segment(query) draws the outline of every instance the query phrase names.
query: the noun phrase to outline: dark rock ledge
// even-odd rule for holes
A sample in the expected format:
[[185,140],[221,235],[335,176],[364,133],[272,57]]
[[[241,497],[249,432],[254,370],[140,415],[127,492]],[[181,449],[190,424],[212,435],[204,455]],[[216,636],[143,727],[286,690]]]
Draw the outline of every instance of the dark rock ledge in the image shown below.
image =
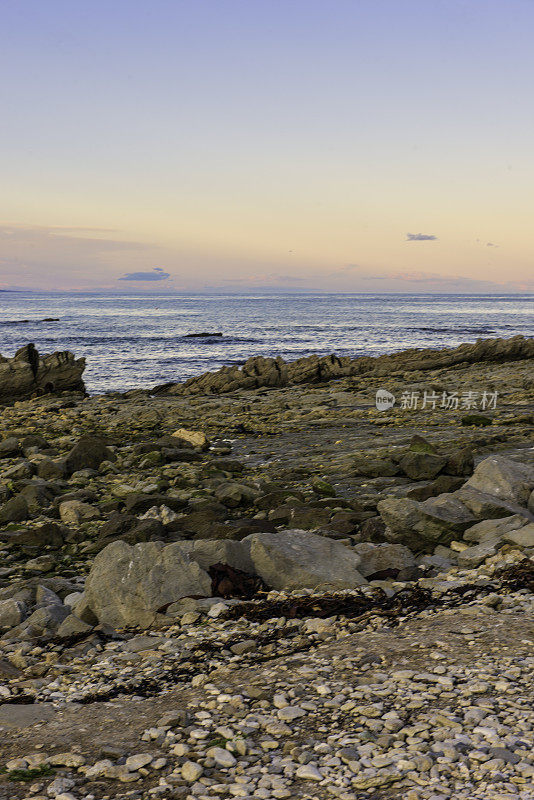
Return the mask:
[[69,351],[56,352],[51,354],[39,355],[34,344],[30,343],[17,351],[13,358],[5,358],[0,353],[0,401],[26,398],[36,395],[64,391],[85,391],[82,375],[85,368],[85,358],[77,358]]

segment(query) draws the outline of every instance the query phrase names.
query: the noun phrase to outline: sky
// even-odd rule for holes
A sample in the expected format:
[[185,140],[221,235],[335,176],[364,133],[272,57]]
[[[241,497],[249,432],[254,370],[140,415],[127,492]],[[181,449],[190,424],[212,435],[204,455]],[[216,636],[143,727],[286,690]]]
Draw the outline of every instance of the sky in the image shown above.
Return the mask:
[[0,32],[0,287],[60,290],[166,291],[499,292],[534,291],[533,189],[534,185],[533,0],[149,0],[19,0],[3,5]]

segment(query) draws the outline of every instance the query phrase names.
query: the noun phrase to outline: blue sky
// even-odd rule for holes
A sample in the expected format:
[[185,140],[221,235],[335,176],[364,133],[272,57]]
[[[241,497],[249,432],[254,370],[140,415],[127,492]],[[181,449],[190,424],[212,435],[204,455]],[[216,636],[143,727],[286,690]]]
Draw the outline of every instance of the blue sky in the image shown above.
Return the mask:
[[532,289],[534,248],[531,234],[534,114],[532,99],[534,4],[528,0],[493,1],[335,0],[156,2],[20,2],[4,7],[0,33],[1,103],[5,113],[0,132],[0,285],[54,288],[125,288],[125,275],[146,276],[130,282],[138,289],[155,282],[172,290],[277,286],[330,290],[455,291]]

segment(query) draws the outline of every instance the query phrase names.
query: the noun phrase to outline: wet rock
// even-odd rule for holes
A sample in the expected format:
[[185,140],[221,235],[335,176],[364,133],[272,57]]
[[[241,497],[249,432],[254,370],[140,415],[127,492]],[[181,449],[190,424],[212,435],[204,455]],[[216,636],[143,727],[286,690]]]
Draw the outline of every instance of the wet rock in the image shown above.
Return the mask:
[[85,592],[86,602],[99,621],[117,627],[132,625],[147,627],[154,622],[156,615],[170,604],[187,595],[209,596],[211,585],[210,577],[195,562],[184,556],[179,544],[175,543],[166,546],[160,542],[141,543],[131,546],[119,540],[109,545],[96,556],[86,583]]
[[37,462],[36,468],[38,476],[46,480],[54,480],[58,478],[64,478],[67,474],[67,468],[65,459],[58,459],[54,460],[49,458],[43,458]]
[[277,589],[314,588],[319,587],[351,588],[363,584],[365,580],[358,570],[360,558],[354,551],[331,539],[299,530],[287,530],[276,533],[266,533],[254,534],[243,541],[250,546],[250,557],[253,564],[255,574],[259,575],[267,585]]

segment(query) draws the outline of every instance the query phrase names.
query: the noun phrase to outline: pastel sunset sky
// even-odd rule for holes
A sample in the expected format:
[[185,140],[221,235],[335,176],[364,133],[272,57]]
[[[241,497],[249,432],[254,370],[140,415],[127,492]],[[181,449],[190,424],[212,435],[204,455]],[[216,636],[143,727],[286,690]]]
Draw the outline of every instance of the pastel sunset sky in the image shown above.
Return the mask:
[[19,0],[3,4],[0,31],[1,108],[0,143],[0,288],[160,291],[245,291],[265,289],[291,291],[534,292],[534,242],[533,229],[534,141],[534,3],[529,0],[100,0]]

